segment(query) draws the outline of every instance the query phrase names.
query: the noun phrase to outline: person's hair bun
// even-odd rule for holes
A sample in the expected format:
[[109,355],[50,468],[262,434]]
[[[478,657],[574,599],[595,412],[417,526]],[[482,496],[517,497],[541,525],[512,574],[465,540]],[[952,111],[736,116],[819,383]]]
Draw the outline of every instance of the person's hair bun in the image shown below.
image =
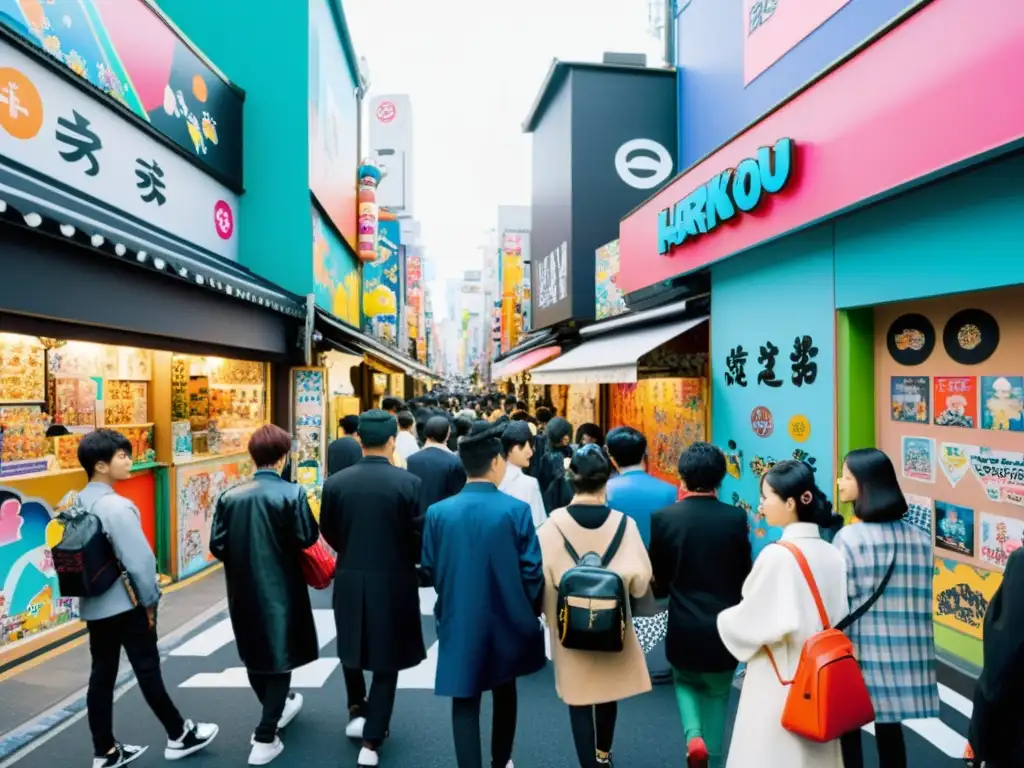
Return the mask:
[[815,486],[813,493],[814,498],[812,503],[814,511],[814,522],[821,527],[828,528],[833,524],[833,507],[832,503],[820,488]]

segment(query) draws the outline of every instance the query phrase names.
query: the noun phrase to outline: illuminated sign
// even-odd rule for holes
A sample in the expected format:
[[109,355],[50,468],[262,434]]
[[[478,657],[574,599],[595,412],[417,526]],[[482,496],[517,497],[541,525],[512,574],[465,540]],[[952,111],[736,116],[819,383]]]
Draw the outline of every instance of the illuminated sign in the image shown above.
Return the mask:
[[793,163],[793,140],[784,137],[771,147],[760,147],[755,158],[744,159],[735,169],[726,169],[673,205],[661,211],[658,220],[658,235],[659,253],[664,254],[688,240],[711,232],[722,223],[733,219],[739,211],[746,213],[754,210],[765,196],[780,193],[792,177]]

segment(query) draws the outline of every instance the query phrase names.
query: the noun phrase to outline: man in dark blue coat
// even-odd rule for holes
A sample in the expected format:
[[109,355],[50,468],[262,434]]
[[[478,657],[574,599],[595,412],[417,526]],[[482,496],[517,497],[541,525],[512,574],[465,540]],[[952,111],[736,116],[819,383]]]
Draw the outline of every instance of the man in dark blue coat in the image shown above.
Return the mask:
[[451,429],[451,424],[447,416],[435,415],[428,419],[424,428],[424,448],[409,456],[407,460],[408,471],[420,478],[422,509],[427,509],[433,504],[453,496],[461,491],[466,483],[466,473],[458,456],[450,451],[447,445]]
[[434,585],[439,597],[435,605],[439,642],[435,694],[453,698],[453,730],[458,768],[482,768],[480,733],[480,709],[482,692],[493,692],[492,765],[504,768],[510,764],[517,717],[516,678],[539,671],[545,664],[544,634],[538,619],[544,582],[540,548],[528,504],[497,491],[506,469],[498,426],[479,422],[459,444],[459,454],[468,478],[465,488],[457,495],[429,507],[425,520],[421,565],[425,581]]

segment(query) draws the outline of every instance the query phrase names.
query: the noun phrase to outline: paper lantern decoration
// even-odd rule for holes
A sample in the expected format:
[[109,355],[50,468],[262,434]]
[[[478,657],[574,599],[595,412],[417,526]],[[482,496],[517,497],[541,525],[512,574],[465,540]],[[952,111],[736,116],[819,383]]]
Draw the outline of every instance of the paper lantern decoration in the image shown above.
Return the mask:
[[377,256],[378,207],[376,200],[376,189],[382,177],[379,167],[371,160],[364,160],[359,169],[358,200],[358,228],[357,251],[359,258],[364,262],[373,262]]

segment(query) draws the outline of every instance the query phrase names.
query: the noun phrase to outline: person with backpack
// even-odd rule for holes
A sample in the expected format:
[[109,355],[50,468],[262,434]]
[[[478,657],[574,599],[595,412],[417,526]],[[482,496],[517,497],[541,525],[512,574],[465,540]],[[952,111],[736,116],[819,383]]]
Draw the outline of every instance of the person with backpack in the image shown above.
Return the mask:
[[653,689],[643,652],[633,626],[629,601],[649,594],[652,576],[651,562],[635,521],[606,505],[606,487],[613,468],[603,449],[594,443],[577,449],[569,463],[569,476],[575,495],[567,507],[555,510],[538,532],[546,582],[544,612],[551,634],[551,647],[558,695],[569,707],[574,745],[581,768],[612,766],[611,754],[619,701]]
[[831,504],[815,483],[813,470],[804,462],[786,459],[762,475],[760,510],[770,526],[784,528],[780,541],[762,550],[742,588],[742,602],[719,613],[716,622],[723,645],[734,658],[747,665],[728,755],[727,768],[841,768],[842,761],[838,737],[822,743],[799,735],[782,724],[792,702],[791,694],[805,642],[825,630],[822,619],[827,618],[830,627],[848,615],[846,564],[838,550],[820,537],[819,526],[831,517]]
[[119,768],[139,758],[149,747],[120,743],[113,734],[113,698],[119,670],[120,654],[124,650],[146,702],[166,730],[165,760],[176,760],[198,752],[209,745],[218,734],[218,725],[183,719],[168,693],[162,677],[157,639],[157,610],[160,598],[155,557],[142,528],[139,512],[133,502],[115,492],[114,484],[130,478],[132,469],[132,445],[126,437],[110,429],[98,429],[82,437],[77,457],[89,480],[66,511],[57,516],[64,529],[63,540],[52,549],[62,597],[79,597],[80,616],[88,629],[91,669],[87,695],[88,721],[94,748],[93,768]]

